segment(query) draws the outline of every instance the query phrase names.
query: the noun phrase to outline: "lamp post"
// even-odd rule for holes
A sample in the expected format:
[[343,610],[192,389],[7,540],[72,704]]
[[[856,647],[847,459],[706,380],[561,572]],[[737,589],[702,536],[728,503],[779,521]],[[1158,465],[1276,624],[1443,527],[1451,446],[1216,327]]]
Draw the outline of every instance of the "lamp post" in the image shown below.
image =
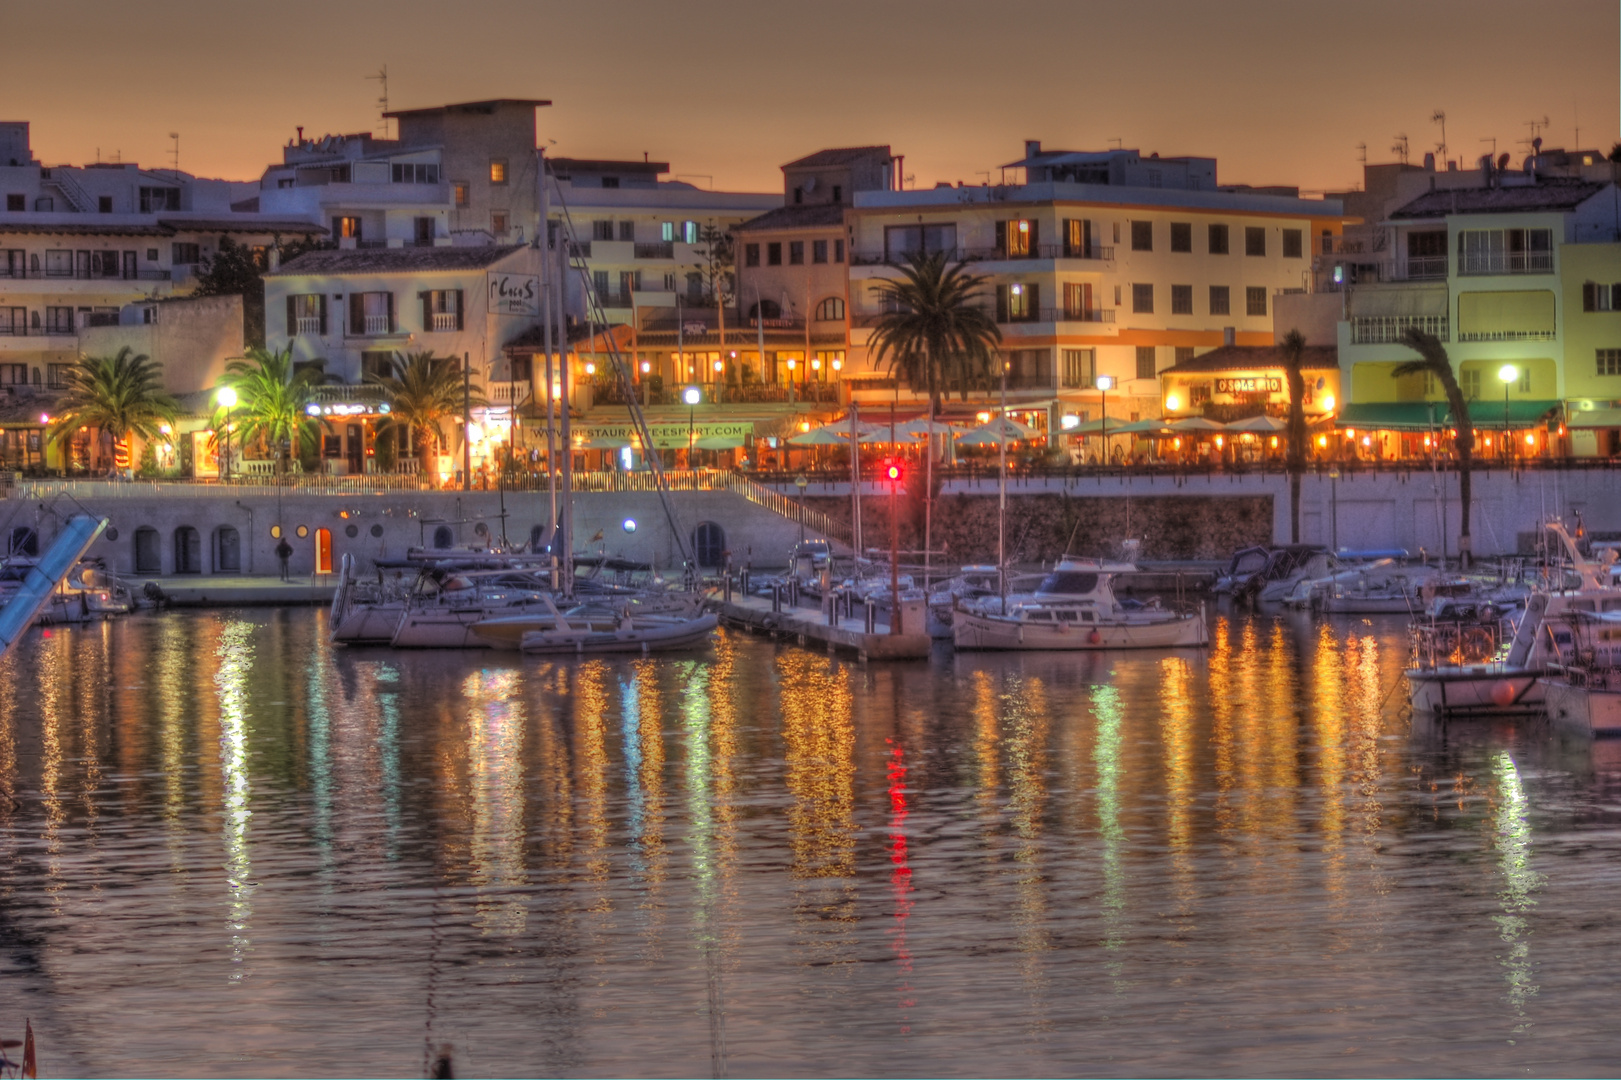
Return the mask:
[[806,476],[801,472],[794,481],[798,492],[799,500],[799,509],[800,541],[802,545],[805,541],[804,506],[804,498],[808,481]]
[[1499,369],[1498,376],[1504,385],[1504,427],[1501,439],[1502,443],[1502,452],[1506,458],[1508,452],[1509,434],[1509,403],[1510,387],[1519,377],[1518,369],[1513,364],[1505,364]]
[[223,477],[228,482],[230,478],[230,451],[231,413],[239,400],[233,387],[227,386],[220,389],[216,396],[218,404],[226,410],[226,416],[223,465]]
[[1106,410],[1107,390],[1114,387],[1114,377],[1105,374],[1096,376],[1096,385],[1100,392],[1101,403],[1100,408],[1100,430],[1103,436],[1104,448],[1103,463],[1105,467],[1109,462],[1110,441],[1107,426],[1107,414]]
[[701,399],[701,390],[696,386],[687,386],[683,392],[683,399],[689,406],[689,452],[687,462],[687,467],[690,473],[693,466],[692,459],[694,444],[694,422],[695,406]]

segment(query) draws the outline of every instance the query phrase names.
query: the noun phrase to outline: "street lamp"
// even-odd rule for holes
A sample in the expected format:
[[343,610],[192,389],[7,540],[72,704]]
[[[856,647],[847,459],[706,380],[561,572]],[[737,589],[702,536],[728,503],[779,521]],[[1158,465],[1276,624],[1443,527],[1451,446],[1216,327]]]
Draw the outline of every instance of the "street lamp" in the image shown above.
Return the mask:
[[1107,427],[1107,413],[1106,408],[1107,390],[1114,387],[1114,377],[1105,374],[1096,376],[1095,384],[1100,391],[1101,402],[1100,407],[1101,414],[1100,423],[1100,429],[1103,435],[1104,449],[1103,463],[1107,465],[1109,460],[1110,442]]
[[807,477],[802,473],[796,477],[794,482],[799,494],[799,509],[800,541],[802,545],[805,540],[804,509],[804,496],[808,481]]
[[1520,377],[1517,367],[1511,364],[1505,364],[1499,369],[1498,376],[1504,385],[1504,428],[1502,440],[1503,453],[1507,457],[1509,440],[1509,403],[1510,387]]
[[694,434],[694,418],[695,406],[701,399],[701,390],[696,386],[687,386],[683,392],[683,399],[689,406],[689,453],[687,461],[689,471],[692,467],[692,461]]
[[238,397],[233,387],[227,386],[218,390],[216,397],[218,404],[226,410],[224,467],[223,476],[228,481],[230,477],[230,450],[231,412],[238,403]]

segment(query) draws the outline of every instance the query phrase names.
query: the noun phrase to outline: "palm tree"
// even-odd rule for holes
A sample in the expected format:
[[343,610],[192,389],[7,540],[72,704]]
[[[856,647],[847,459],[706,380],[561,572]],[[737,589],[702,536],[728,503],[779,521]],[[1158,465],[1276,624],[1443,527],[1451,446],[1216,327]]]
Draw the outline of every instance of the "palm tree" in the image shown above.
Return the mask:
[[365,382],[382,388],[389,404],[391,423],[405,426],[420,447],[443,444],[445,440],[442,424],[447,419],[461,420],[465,406],[483,406],[487,404],[478,385],[465,382],[460,359],[453,356],[439,357],[430,351],[405,354],[395,353],[391,361],[391,373],[387,375],[365,374]]
[[284,450],[297,444],[301,457],[313,453],[322,422],[309,414],[308,407],[314,400],[315,388],[324,381],[324,374],[318,366],[295,368],[290,349],[277,352],[255,347],[248,350],[246,359],[232,361],[226,365],[224,383],[237,391],[238,405],[230,411],[232,420],[239,425],[241,445],[260,438],[274,448],[279,476],[285,469]]
[[1306,455],[1306,427],[1304,409],[1304,381],[1301,368],[1305,340],[1297,329],[1291,329],[1282,341],[1282,360],[1289,391],[1289,410],[1286,433],[1287,437],[1286,466],[1290,482],[1291,542],[1298,544],[1300,540],[1300,494]]
[[[81,429],[95,429],[103,440],[115,445],[133,435],[150,440],[158,437],[160,425],[173,423],[179,405],[163,388],[161,365],[125,346],[114,357],[82,357],[64,373],[68,391],[57,403],[57,415],[50,425],[48,439],[60,444]],[[96,462],[92,443],[92,469]]]
[[1402,344],[1418,353],[1420,358],[1402,363],[1393,370],[1393,377],[1402,378],[1417,374],[1431,375],[1441,384],[1448,402],[1456,434],[1454,442],[1459,466],[1459,490],[1461,506],[1461,526],[1458,546],[1461,564],[1466,568],[1472,563],[1472,545],[1470,527],[1472,486],[1471,475],[1474,432],[1467,402],[1457,380],[1448,354],[1435,335],[1410,327],[1403,336]]
[[924,255],[920,252],[910,255],[899,280],[879,283],[877,292],[891,310],[880,317],[868,344],[875,363],[887,362],[893,374],[905,376],[914,389],[921,383],[928,392],[931,419],[938,409],[942,391],[955,386],[965,400],[971,383],[988,376],[1001,335],[993,317],[978,305],[980,288],[988,277],[969,273],[963,263],[948,264],[945,252]]

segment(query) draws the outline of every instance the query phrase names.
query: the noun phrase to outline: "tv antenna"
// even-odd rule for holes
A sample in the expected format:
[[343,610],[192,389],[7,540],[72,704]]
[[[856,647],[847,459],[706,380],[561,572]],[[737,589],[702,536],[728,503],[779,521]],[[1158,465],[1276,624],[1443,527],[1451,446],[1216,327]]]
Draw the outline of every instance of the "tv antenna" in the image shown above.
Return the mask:
[[1409,160],[1409,137],[1404,133],[1394,136],[1395,141],[1390,150],[1397,155],[1401,163],[1405,165]]
[[1529,120],[1524,122],[1528,125],[1530,133],[1528,137],[1524,142],[1529,145],[1537,141],[1540,137],[1541,133],[1549,127],[1550,123],[1549,117],[1545,115],[1541,120]]
[[1444,163],[1448,149],[1446,139],[1446,113],[1442,110],[1436,109],[1431,118],[1432,122],[1439,124],[1441,129],[1441,140],[1437,145],[1437,152]]
[[1113,144],[1112,149],[1118,150],[1123,148],[1123,139],[1120,137],[1114,137],[1107,140],[1108,142]]
[[169,137],[173,142],[171,153],[172,171],[178,176],[179,170],[178,166],[179,158],[179,143],[180,135],[176,132],[170,132]]
[[1356,146],[1359,152],[1359,162],[1364,168],[1367,164],[1367,146],[1366,142],[1359,142]]
[[1491,157],[1495,163],[1497,156],[1497,136],[1481,137],[1479,141],[1491,143]]
[[388,75],[386,64],[383,64],[377,73],[363,77],[369,81],[378,81],[380,85],[380,96],[377,102],[382,116],[382,138],[388,138],[388,119],[386,115],[389,110]]

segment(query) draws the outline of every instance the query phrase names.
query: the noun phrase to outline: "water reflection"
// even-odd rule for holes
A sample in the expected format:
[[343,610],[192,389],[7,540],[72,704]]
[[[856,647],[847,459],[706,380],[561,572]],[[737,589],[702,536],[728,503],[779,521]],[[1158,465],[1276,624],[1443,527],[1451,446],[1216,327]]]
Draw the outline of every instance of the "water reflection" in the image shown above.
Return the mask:
[[1507,951],[1501,958],[1507,985],[1507,998],[1516,1018],[1515,1032],[1523,1035],[1527,1026],[1526,1003],[1540,989],[1533,980],[1530,952],[1528,915],[1537,903],[1534,894],[1542,884],[1542,876],[1531,867],[1531,835],[1526,794],[1514,761],[1507,752],[1499,751],[1492,758],[1497,790],[1498,804],[1494,817],[1495,843],[1503,886],[1498,895],[1502,913],[1494,917]]
[[239,982],[249,974],[245,965],[251,946],[252,900],[254,885],[247,827],[251,816],[248,759],[249,678],[253,659],[252,639],[255,627],[244,621],[234,621],[223,627],[217,652],[219,662],[215,682],[219,714],[219,757],[224,790],[222,839],[225,849],[232,965],[228,977],[231,982]]
[[524,931],[527,910],[520,891],[526,883],[522,745],[524,741],[525,719],[517,672],[511,670],[483,671],[468,674],[461,689],[467,701],[467,731],[473,827],[469,853],[470,882],[478,892],[474,924],[482,934],[512,937]]

